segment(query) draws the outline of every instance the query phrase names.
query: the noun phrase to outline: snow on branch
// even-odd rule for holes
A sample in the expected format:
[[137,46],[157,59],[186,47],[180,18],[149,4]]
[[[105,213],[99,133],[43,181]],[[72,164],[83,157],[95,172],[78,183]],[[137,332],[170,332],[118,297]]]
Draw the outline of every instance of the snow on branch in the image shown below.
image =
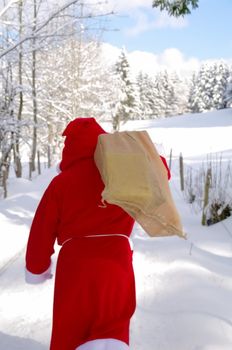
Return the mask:
[[[77,3],[81,1],[79,0],[72,0],[67,3],[54,12],[40,25],[33,31],[28,35],[27,35],[16,43],[4,51],[0,54],[0,58],[4,57],[19,46],[23,44],[25,42],[29,40],[35,39],[36,34],[38,34],[44,28],[55,18],[62,12],[72,5],[76,4]],[[79,18],[85,19],[95,17],[100,17],[110,15],[114,14],[112,13],[114,12],[111,12],[102,14],[95,15],[91,14],[87,15],[83,15]]]
[[9,1],[9,2],[0,12],[0,17],[3,16],[10,7],[18,2],[20,0],[13,0]]

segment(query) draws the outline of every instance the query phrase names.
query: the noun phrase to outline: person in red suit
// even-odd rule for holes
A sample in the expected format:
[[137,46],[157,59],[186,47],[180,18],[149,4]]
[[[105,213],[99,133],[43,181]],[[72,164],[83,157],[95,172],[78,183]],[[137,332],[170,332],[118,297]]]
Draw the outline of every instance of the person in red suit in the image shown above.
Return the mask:
[[31,283],[40,283],[51,277],[51,257],[54,252],[54,244],[56,240],[61,247],[57,262],[54,293],[53,320],[50,350],[129,350],[129,332],[130,320],[135,310],[136,304],[134,272],[132,262],[132,251],[129,239],[134,225],[134,220],[118,206],[109,204],[102,206],[101,196],[104,186],[95,164],[93,156],[99,135],[105,132],[94,118],[77,118],[69,123],[63,133],[66,138],[60,165],[61,172],[51,181],[42,198],[36,211],[31,228],[26,251],[26,282]]

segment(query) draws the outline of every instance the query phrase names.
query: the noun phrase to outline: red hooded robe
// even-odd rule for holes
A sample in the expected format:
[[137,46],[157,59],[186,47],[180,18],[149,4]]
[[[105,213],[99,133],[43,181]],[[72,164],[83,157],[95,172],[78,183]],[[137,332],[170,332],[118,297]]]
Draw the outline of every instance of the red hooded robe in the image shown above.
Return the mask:
[[[102,206],[101,196],[104,186],[94,162],[93,156],[99,134],[106,133],[93,118],[78,118],[69,123],[63,134],[66,138],[60,167],[62,172],[53,179],[44,194],[37,209],[32,225],[28,242],[26,256],[26,267],[28,272],[39,276],[49,269],[55,239],[61,247],[57,263],[54,296],[53,323],[50,350],[73,350],[77,347],[89,341],[97,339],[111,338],[119,340],[129,345],[129,323],[135,309],[135,287],[132,260],[132,252],[127,238],[120,236],[111,236],[117,234],[122,234],[129,237],[133,228],[134,220],[120,208],[114,205]],[[96,235],[100,237],[85,237],[90,235]],[[166,167],[165,159],[161,157]]]
[[[53,179],[44,194],[37,209],[32,225],[27,247],[26,260],[26,269],[33,274],[41,274],[49,268],[55,240],[62,246],[59,255],[57,264],[54,297],[53,324],[50,350],[72,350],[90,340],[105,338],[114,338],[129,344],[129,323],[135,309],[135,293],[134,276],[132,264],[132,252],[127,238],[119,236],[108,236],[112,234],[122,234],[129,237],[135,221],[118,206],[107,204],[107,208],[102,206],[101,196],[104,186],[94,162],[93,156],[99,134],[106,133],[93,118],[78,118],[69,123],[63,134],[66,138],[60,167],[62,172]],[[85,237],[89,235],[109,235],[96,237]]]

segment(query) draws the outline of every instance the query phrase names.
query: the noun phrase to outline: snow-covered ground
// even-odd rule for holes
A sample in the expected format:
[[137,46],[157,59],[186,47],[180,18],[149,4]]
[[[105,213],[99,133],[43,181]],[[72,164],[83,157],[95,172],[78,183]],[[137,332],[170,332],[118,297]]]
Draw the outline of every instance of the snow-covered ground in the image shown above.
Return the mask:
[[[179,178],[175,156],[182,152],[187,162],[194,167],[211,152],[220,152],[224,160],[232,159],[232,110],[228,109],[199,115],[189,115],[154,121],[139,121],[126,124],[125,129],[147,129],[153,139],[167,155],[173,149],[172,178],[170,184],[175,201],[180,213],[188,239],[184,240],[176,237],[166,238],[149,238],[137,225],[133,231],[134,251],[134,264],[137,288],[137,308],[131,324],[131,350],[232,350],[232,344],[232,217],[211,227],[201,227],[200,222],[200,214],[196,214],[184,200],[179,188]],[[39,286],[26,285],[24,281],[24,250],[33,213],[45,188],[55,174],[55,169],[47,169],[32,181],[24,179],[18,180],[10,179],[9,198],[0,202],[0,344],[0,350],[48,350],[51,325],[53,283],[52,279]]]

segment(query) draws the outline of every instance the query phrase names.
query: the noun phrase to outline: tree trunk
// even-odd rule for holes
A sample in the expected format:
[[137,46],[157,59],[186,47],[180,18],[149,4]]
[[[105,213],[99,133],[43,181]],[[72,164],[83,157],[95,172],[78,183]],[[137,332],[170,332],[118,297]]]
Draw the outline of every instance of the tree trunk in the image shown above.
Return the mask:
[[[14,152],[14,163],[15,173],[18,178],[22,177],[22,167],[20,153],[20,147],[19,142],[21,130],[20,125],[18,125],[17,130],[15,143]],[[19,101],[18,118],[17,118],[19,122],[20,123],[22,119],[23,101],[23,96],[22,87],[23,83],[22,76],[22,62],[23,58],[22,51],[22,45],[20,45],[19,50],[19,61],[18,65],[19,83],[20,88],[19,97]],[[22,0],[20,0],[19,3],[19,36],[21,39],[22,35],[22,13],[23,9],[22,7],[23,3]]]
[[120,118],[119,114],[117,114],[113,117],[112,121],[113,127],[113,131],[119,131],[120,129]]
[[33,121],[34,123],[33,128],[33,132],[31,162],[32,171],[35,171],[36,168],[35,164],[36,160],[37,142],[37,126],[38,122],[37,115],[38,113],[37,108],[37,104],[36,83],[36,35],[35,37],[36,27],[37,11],[36,0],[34,0],[34,17],[33,19],[34,21],[32,30],[34,34],[32,41],[33,48],[32,51],[32,89],[33,109]]

